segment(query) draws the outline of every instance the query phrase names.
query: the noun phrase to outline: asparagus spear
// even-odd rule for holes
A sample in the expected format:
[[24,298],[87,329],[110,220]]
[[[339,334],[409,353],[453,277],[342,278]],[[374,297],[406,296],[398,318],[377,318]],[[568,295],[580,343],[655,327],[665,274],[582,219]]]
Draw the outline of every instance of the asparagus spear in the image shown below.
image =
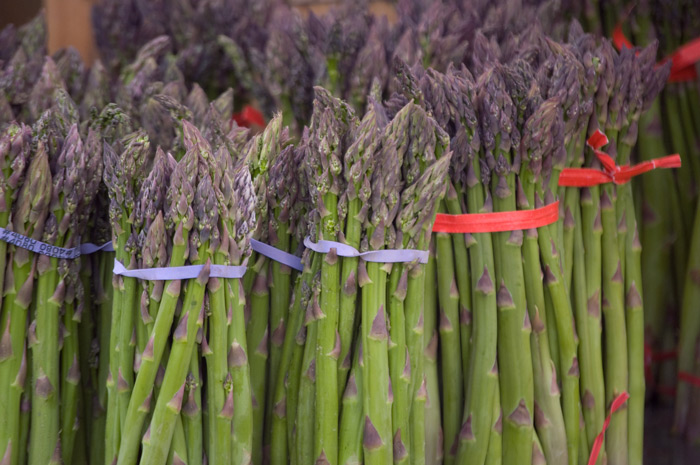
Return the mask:
[[[362,343],[365,369],[363,375],[364,409],[365,415],[363,441],[365,462],[369,464],[388,464],[393,462],[393,453],[391,407],[393,400],[393,395],[389,373],[387,317],[386,312],[386,290],[387,266],[374,262],[365,262],[360,260],[359,282],[362,292]],[[382,250],[386,245],[386,238],[397,212],[401,162],[395,153],[398,138],[404,134],[393,132],[394,121],[386,129],[381,151],[377,156],[376,168],[372,175],[372,194],[370,202],[371,208],[365,227],[365,236],[370,250]]]
[[149,429],[143,439],[144,449],[140,463],[164,463],[167,457],[177,418],[181,411],[186,382],[187,371],[196,341],[197,332],[202,327],[204,315],[203,311],[204,293],[209,276],[211,261],[211,239],[218,240],[218,234],[212,234],[212,230],[217,227],[218,213],[216,206],[217,200],[204,156],[208,152],[203,144],[197,141],[197,146],[192,148],[197,151],[196,158],[199,171],[197,189],[194,196],[195,224],[196,229],[190,234],[190,262],[194,264],[204,264],[202,270],[196,279],[188,281],[184,296],[182,315],[175,331],[170,355],[163,382],[155,407]]
[[[347,244],[357,249],[360,245],[362,226],[367,214],[369,197],[371,193],[370,184],[370,174],[374,164],[373,155],[377,148],[379,135],[388,122],[384,111],[377,103],[373,103],[361,121],[353,142],[346,152],[344,163],[344,174],[347,184],[347,189],[340,200],[339,216],[345,220],[344,240]],[[340,337],[341,350],[339,355],[338,380],[339,393],[344,393],[352,356],[353,333],[356,326],[355,313],[357,290],[357,269],[359,258],[346,257],[342,259],[340,283],[342,287],[338,320],[338,329]]]
[[[20,411],[21,394],[25,387],[26,368],[29,362],[26,358],[27,348],[32,349],[31,331],[27,334],[27,314],[32,301],[32,292],[34,284],[35,266],[34,254],[25,249],[11,247],[10,264],[6,280],[6,294],[3,307],[4,320],[2,341],[3,353],[2,371],[8,373],[7,379],[13,381],[3,393],[4,408],[8,418],[3,423],[3,456],[20,457],[21,416]],[[48,155],[43,143],[39,142],[27,170],[28,181],[20,188],[17,199],[16,209],[13,213],[13,227],[16,232],[36,240],[42,239],[51,196],[52,186]]]
[[[568,462],[566,434],[555,367],[550,355],[546,329],[547,313],[551,310],[546,307],[542,282],[539,278],[541,271],[541,264],[537,229],[525,231],[525,238],[523,244],[523,261],[525,273],[525,282],[528,305],[528,313],[532,326],[531,340],[533,369],[535,392],[535,425],[541,450],[549,463]],[[537,106],[535,98],[530,104],[535,107],[524,125],[520,150],[522,155],[518,189],[525,196],[517,201],[522,209],[534,209],[536,189],[550,174],[546,170],[552,166],[550,158],[558,150],[562,150],[562,140],[557,140],[556,136],[562,133],[562,121],[557,106],[557,100],[549,100]],[[533,457],[537,453],[533,449]]]
[[[137,301],[137,282],[135,278],[125,278],[115,275],[113,282],[116,291],[113,303],[110,343],[110,367],[111,378],[108,382],[111,400],[108,409],[108,436],[106,451],[106,460],[113,460],[119,453],[119,444],[133,384],[134,349],[131,343],[133,329],[132,324],[135,314],[134,308]],[[136,198],[142,179],[144,167],[148,160],[150,145],[148,137],[142,132],[135,132],[123,138],[120,143],[124,146],[123,152],[117,156],[107,144],[105,148],[105,166],[110,166],[105,171],[105,182],[111,194],[110,215],[116,259],[131,268],[136,268],[136,242],[132,234],[133,212]]]
[[[407,325],[409,329],[407,333],[407,345],[409,349],[409,358],[412,362],[411,385],[412,403],[410,417],[410,456],[417,463],[422,463],[421,456],[427,464],[440,463],[443,453],[442,412],[439,392],[438,347],[439,341],[437,329],[437,271],[434,240],[429,242],[429,260],[424,268],[416,267],[409,276],[406,311]],[[423,306],[414,304],[415,300],[408,297],[419,293],[415,289],[420,281],[424,282],[424,288],[420,290],[424,296]],[[421,350],[415,355],[414,345],[421,342]],[[421,313],[415,316],[412,307],[417,307]],[[422,376],[415,371],[422,372]]]
[[[342,408],[339,435],[339,463],[343,465],[360,464],[363,460],[363,449],[362,445],[363,433],[363,383],[362,378],[364,361],[361,357],[362,351],[361,340],[358,340],[356,346],[353,357],[353,363],[347,383],[347,387],[342,399]],[[358,339],[361,334],[361,329],[358,333]]]
[[[230,282],[226,297],[227,308],[231,316],[228,331],[228,366],[232,377],[231,390],[231,398],[235,406],[232,418],[232,425],[237,425],[233,432],[231,458],[237,463],[247,464],[251,463],[253,443],[253,423],[252,396],[245,323],[245,295],[242,290],[241,279]],[[232,176],[236,202],[228,212],[231,223],[230,231],[234,239],[229,242],[229,257],[232,265],[247,264],[251,253],[249,241],[255,229],[257,219],[254,214],[255,202],[255,192],[250,173],[243,162],[234,167]]]
[[[256,348],[251,352],[250,365],[251,386],[253,390],[254,434],[253,461],[256,465],[262,462],[263,433],[265,429],[266,393],[270,329],[269,325],[270,311],[270,261],[264,256],[260,255],[255,258],[255,274],[252,284],[250,306],[250,318],[247,328],[247,338],[250,346]],[[255,237],[263,242],[267,240],[269,228],[267,224],[269,213],[267,194],[267,184],[269,180],[269,167],[278,155],[284,142],[284,136],[281,131],[281,115],[272,120],[263,133],[257,136],[248,143],[246,156],[256,188],[258,200],[257,214],[259,223]],[[279,317],[281,310],[278,303],[274,316]]]
[[[59,338],[59,311],[66,296],[68,262],[54,257],[40,256],[37,263],[37,306],[35,327],[37,342],[33,349],[33,383],[36,395],[33,404],[29,459],[30,463],[52,463],[60,461],[60,449],[59,427]],[[44,232],[44,242],[61,247],[71,248],[77,246],[76,226],[78,218],[77,210],[84,195],[86,154],[78,132],[77,125],[73,125],[65,140],[63,147],[54,164],[52,201]],[[77,371],[77,358],[72,361]],[[79,378],[74,378],[76,385]]]
[[[164,290],[147,345],[141,357],[141,364],[135,380],[125,419],[131,427],[124,432],[118,452],[119,457],[118,464],[136,463],[138,453],[138,445],[141,438],[143,424],[149,411],[153,387],[167,341],[166,337],[160,335],[168,333],[172,324],[177,302],[180,296],[181,284],[179,280],[169,280],[163,285]],[[172,248],[168,266],[181,266],[185,264],[189,254],[188,248],[189,234],[193,226],[193,210],[191,206],[194,196],[194,185],[197,180],[197,152],[190,150],[173,171],[170,186],[167,193],[168,208],[165,223],[157,218],[150,228],[153,232],[149,234],[152,238],[165,231],[166,226],[172,238]],[[105,147],[105,167],[110,166],[115,154]],[[111,171],[105,168],[105,182],[109,185],[116,182]]]
[[[499,353],[499,375],[501,386],[501,406],[504,412],[503,447],[506,461],[512,461],[519,457],[531,456],[532,440],[534,391],[529,339],[531,326],[527,313],[521,253],[522,231],[495,233],[494,254],[496,266],[498,317],[498,328],[501,335],[498,339]],[[518,161],[511,158],[511,147],[516,147],[520,136],[514,126],[514,109],[499,72],[495,70],[480,77],[482,84],[479,90],[482,139],[485,145],[485,161],[495,166],[491,184],[492,197],[495,211],[515,211],[515,177],[513,173],[516,169]]]
[[[311,197],[318,217],[316,228],[318,239],[337,241],[339,229],[338,214],[338,197],[345,188],[345,180],[342,174],[342,156],[348,145],[347,138],[356,125],[354,114],[346,104],[332,98],[326,89],[316,88],[315,108],[311,129],[313,133],[308,158],[307,177],[311,182]],[[334,249],[324,257],[321,268],[320,313],[318,317],[315,390],[316,416],[314,435],[314,456],[316,460],[325,460],[331,464],[337,463],[339,408],[338,385],[338,359],[341,349],[338,322],[340,299],[340,265]]]

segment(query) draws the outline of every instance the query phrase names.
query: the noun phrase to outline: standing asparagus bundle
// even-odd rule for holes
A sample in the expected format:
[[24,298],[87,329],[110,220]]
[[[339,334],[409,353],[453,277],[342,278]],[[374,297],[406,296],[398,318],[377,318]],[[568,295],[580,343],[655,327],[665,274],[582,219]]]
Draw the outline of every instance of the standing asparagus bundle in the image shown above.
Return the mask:
[[[194,386],[188,376],[198,377],[197,368],[186,374],[193,357],[198,357],[196,346],[197,335],[204,322],[205,315],[203,306],[207,300],[211,310],[211,296],[206,293],[211,255],[228,254],[233,262],[244,262],[250,249],[247,238],[252,231],[252,186],[249,178],[240,178],[231,165],[215,159],[221,156],[228,156],[226,151],[221,150],[213,154],[207,143],[192,125],[186,125],[188,152],[174,171],[169,194],[171,227],[176,226],[171,261],[187,247],[189,264],[204,264],[198,278],[188,281],[182,297],[182,312],[174,334],[163,382],[157,397],[150,425],[143,439],[144,447],[141,463],[164,463],[173,449],[173,460],[201,460],[202,455],[195,452],[203,439],[200,433],[192,437],[195,418],[192,414],[192,395]],[[236,427],[240,414],[251,413],[244,409],[243,398],[238,397],[249,383],[242,386],[235,384],[242,379],[234,370],[247,369],[245,342],[241,337],[244,297],[234,291],[240,284],[235,281],[218,280],[208,288],[216,292],[221,285],[225,292],[223,297],[230,302],[232,324],[239,327],[234,331],[228,357],[228,366],[237,375],[231,385],[229,375],[223,375],[219,386],[216,380],[212,389],[224,389],[224,402],[218,416],[231,419],[234,397],[240,401],[241,410],[233,420],[235,434],[232,451],[241,463],[250,461],[252,435],[246,440]],[[179,294],[173,285],[166,281],[165,290],[151,335],[148,350],[154,349],[154,359],[162,354],[165,341],[157,342],[164,323],[170,328]],[[201,349],[205,355],[221,360],[222,351],[213,352],[208,344]],[[143,361],[150,361],[149,366],[142,363],[137,380],[138,387],[142,376],[148,374],[143,368],[154,366],[152,359],[144,357]],[[179,428],[180,420],[185,426],[184,432],[191,438],[183,444]],[[217,169],[227,166],[229,171],[212,178]],[[148,372],[152,384],[156,369],[150,367]],[[222,240],[221,231],[236,230],[230,237],[228,232]],[[189,229],[187,244],[184,240],[185,226]],[[197,184],[197,193],[190,189],[191,184]],[[195,208],[188,206],[188,196]],[[188,383],[188,399],[184,399]],[[213,454],[217,449],[207,446]],[[246,395],[250,403],[250,390]],[[232,211],[234,206],[241,211]]]

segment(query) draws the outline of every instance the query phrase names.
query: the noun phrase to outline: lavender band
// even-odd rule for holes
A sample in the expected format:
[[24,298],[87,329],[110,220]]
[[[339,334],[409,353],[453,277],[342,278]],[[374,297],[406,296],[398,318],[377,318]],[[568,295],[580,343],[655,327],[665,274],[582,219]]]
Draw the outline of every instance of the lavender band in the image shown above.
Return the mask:
[[100,251],[113,251],[112,245],[111,241],[99,246],[94,244],[88,243],[72,248],[64,248],[48,244],[8,230],[4,228],[0,227],[0,240],[13,245],[33,252],[39,254],[62,259],[76,259],[82,255],[94,253]]
[[111,241],[109,241],[99,246],[92,243],[84,243],[80,245],[80,254],[85,255],[94,253],[102,251],[105,252],[115,252]]
[[264,243],[254,239],[251,239],[251,246],[254,251],[271,259],[299,271],[303,271],[303,266],[301,258]]
[[[176,267],[163,267],[127,270],[123,264],[115,259],[113,274],[150,281],[157,281],[187,279],[193,279],[198,277],[204,265],[192,265]],[[242,278],[246,271],[246,266],[233,266],[217,265],[211,264],[209,277],[226,278],[236,279],[237,278]]]
[[358,257],[368,262],[391,263],[408,263],[416,261],[423,264],[428,263],[429,251],[410,249],[389,249],[361,252],[349,245],[333,241],[321,240],[315,243],[307,236],[304,241],[304,245],[308,248],[319,253],[329,253],[331,248],[335,248],[338,256],[347,257]]

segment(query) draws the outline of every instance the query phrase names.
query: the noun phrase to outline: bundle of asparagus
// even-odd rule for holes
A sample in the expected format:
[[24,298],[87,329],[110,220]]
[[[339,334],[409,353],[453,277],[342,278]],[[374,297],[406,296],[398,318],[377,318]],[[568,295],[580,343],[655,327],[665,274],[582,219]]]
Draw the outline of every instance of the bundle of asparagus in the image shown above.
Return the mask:
[[[5,226],[15,239],[8,237],[2,242],[5,277],[5,299],[3,303],[3,346],[2,369],[4,379],[15,380],[4,385],[2,395],[7,415],[2,424],[2,455],[12,463],[24,463],[28,451],[31,463],[55,463],[72,459],[76,437],[83,412],[78,410],[81,400],[79,336],[78,325],[82,315],[84,290],[78,276],[81,261],[75,259],[80,237],[85,231],[88,208],[97,191],[101,174],[101,160],[89,157],[85,146],[94,144],[96,135],[91,131],[88,144],[84,144],[73,119],[76,115],[74,105],[64,93],[60,93],[56,105],[44,112],[33,128],[13,123],[5,129],[3,141],[4,173],[3,190],[6,200]],[[31,380],[31,388],[26,385],[27,377]]]
[[[305,253],[306,268],[296,285],[282,357],[293,360],[288,366],[280,366],[276,391],[287,393],[275,405],[270,458],[273,463],[309,463],[406,462],[411,457],[422,457],[424,445],[422,415],[426,392],[422,374],[422,265],[415,263],[384,264],[346,255],[343,245],[362,250],[426,248],[436,204],[444,189],[441,184],[450,160],[442,131],[419,107],[409,104],[388,123],[383,107],[375,103],[359,124],[347,104],[332,97],[326,90],[317,87],[311,126],[305,129],[302,149],[313,208],[309,230],[315,241],[330,241],[328,250]],[[287,347],[292,353],[284,356]]]
[[[143,463],[164,463],[170,459],[185,463],[202,463],[205,449],[212,458],[233,457],[242,463],[250,460],[252,437],[242,432],[252,421],[250,409],[244,409],[245,402],[252,403],[248,377],[247,347],[243,320],[245,299],[238,279],[209,278],[212,263],[220,265],[244,266],[250,253],[249,239],[255,226],[253,187],[246,165],[234,164],[224,147],[215,152],[195,127],[185,121],[183,126],[187,151],[179,163],[159,149],[147,177],[134,187],[131,181],[139,168],[143,172],[148,153],[139,134],[133,135],[120,156],[105,145],[106,166],[105,181],[112,193],[113,231],[125,231],[114,237],[117,259],[129,252],[129,242],[142,244],[140,262],[133,253],[128,268],[179,267],[186,265],[203,265],[197,277],[184,283],[173,277],[142,284],[143,290],[139,298],[137,279],[124,276],[115,276],[123,283],[114,289],[123,294],[115,296],[113,314],[114,351],[110,358],[112,367],[110,399],[107,424],[105,461],[134,464],[140,455]],[[202,405],[206,405],[209,425],[207,436],[203,434]],[[201,356],[206,360],[207,383],[202,377]],[[131,229],[130,238],[120,238]],[[232,427],[236,434],[229,436]],[[174,324],[176,313],[180,319]]]

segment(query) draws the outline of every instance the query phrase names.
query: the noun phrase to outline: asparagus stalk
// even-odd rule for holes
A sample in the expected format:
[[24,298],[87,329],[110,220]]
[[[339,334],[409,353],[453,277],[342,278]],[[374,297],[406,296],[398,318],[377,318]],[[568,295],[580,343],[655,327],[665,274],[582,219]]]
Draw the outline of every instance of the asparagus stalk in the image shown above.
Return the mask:
[[[548,308],[545,303],[544,288],[540,279],[541,265],[537,229],[526,230],[522,248],[525,286],[528,305],[528,314],[532,327],[531,339],[532,359],[535,393],[535,423],[540,451],[549,463],[568,462],[567,442],[555,365],[550,357],[546,326]],[[521,163],[518,191],[525,197],[518,199],[519,209],[534,209],[536,189],[550,173],[546,173],[551,160],[557,150],[561,150],[561,140],[557,140],[557,135],[561,136],[562,121],[555,101],[549,100],[537,106],[524,124],[521,145]],[[532,450],[533,458],[538,451]]]
[[[472,272],[473,300],[473,314],[472,345],[469,378],[471,382],[465,402],[458,454],[458,462],[463,463],[483,464],[487,455],[490,433],[493,422],[492,405],[495,385],[498,381],[496,359],[497,337],[497,304],[494,284],[495,276],[495,266],[492,241],[492,235],[488,233],[472,234],[475,243],[470,249],[469,258]],[[467,166],[466,184],[467,206],[468,213],[480,213],[492,211],[492,200],[487,187],[489,182],[490,172],[480,162],[480,157],[472,155]]]
[[[252,396],[245,322],[245,296],[240,279],[227,283],[226,306],[230,314],[230,321],[228,327],[228,368],[231,375],[231,399],[235,407],[232,416],[232,425],[236,425],[232,434],[232,447],[231,456],[234,463],[251,464],[253,443],[253,423]],[[232,265],[245,264],[249,258],[250,252],[249,239],[255,229],[256,219],[253,213],[255,204],[255,192],[250,173],[246,167],[242,164],[235,167],[232,176],[236,202],[227,212],[232,225],[229,229],[235,240],[229,242],[229,256]]]
[[[41,237],[43,230],[43,220],[49,199],[50,176],[43,146],[39,146],[39,153],[33,157],[43,161],[33,162],[33,172],[27,174],[38,177],[30,177],[25,189],[31,185],[36,190],[24,192],[23,197],[18,198],[21,192],[19,185],[29,159],[31,136],[31,130],[25,126],[11,124],[5,130],[0,141],[0,154],[3,158],[2,191],[6,206],[0,214],[1,226],[6,227],[13,203],[17,198],[13,223],[16,232],[36,239]],[[25,346],[26,316],[31,297],[33,279],[28,279],[33,262],[33,254],[23,249],[10,247],[9,261],[7,243],[3,241],[0,247],[0,274],[5,289],[1,325],[3,333],[2,340],[2,353],[0,357],[0,371],[4,379],[15,379],[22,362],[18,351],[23,351]],[[13,437],[17,445],[20,418],[18,393],[10,392],[25,386],[8,386],[0,390],[0,404],[8,414],[8,419],[0,424],[0,451],[4,457]],[[13,286],[5,287],[5,267],[9,270],[8,281]],[[28,217],[34,211],[36,218]],[[32,211],[33,202],[38,208]],[[13,280],[16,274],[19,281]],[[26,286],[30,289],[22,291]]]
[[[351,109],[344,103],[335,99],[325,89],[315,88],[316,97],[311,127],[311,139],[307,139],[308,153],[306,169],[308,178],[311,182],[310,191],[316,217],[315,227],[317,239],[337,241],[340,229],[338,211],[338,197],[346,188],[342,170],[342,156],[348,145],[347,139],[355,128],[356,122]],[[341,342],[338,326],[340,299],[340,278],[341,266],[334,248],[323,259],[321,267],[321,291],[319,301],[319,314],[315,315],[317,329],[315,348],[315,395],[314,460],[336,464],[338,455],[339,391],[338,384],[338,361],[341,351]]]
[[[367,215],[369,196],[371,192],[369,183],[371,170],[374,164],[373,155],[377,148],[380,132],[388,122],[383,109],[374,102],[360,123],[355,140],[345,153],[344,173],[348,187],[340,201],[339,215],[345,218],[344,241],[357,250],[360,246],[362,227]],[[338,319],[338,328],[341,350],[339,355],[338,378],[339,394],[344,396],[345,386],[351,362],[353,333],[356,326],[357,270],[359,258],[353,257],[346,257],[342,259],[340,282],[342,286]]]
[[[360,356],[362,352],[361,341],[358,339],[353,357],[353,363],[347,383],[346,391],[343,396],[339,435],[339,463],[343,465],[360,464],[363,460],[363,449],[362,444],[364,423],[363,406],[362,375],[364,362]],[[358,338],[361,333],[361,329]]]
[[[364,368],[363,378],[364,406],[365,415],[363,441],[365,462],[369,464],[388,464],[393,462],[392,419],[391,412],[393,400],[393,394],[389,371],[386,284],[388,267],[384,264],[360,260],[359,283],[362,290],[362,340]],[[402,116],[397,115],[390,125],[386,129],[381,152],[377,155],[376,168],[372,175],[372,194],[370,202],[370,212],[365,225],[365,236],[370,250],[380,250],[386,246],[387,235],[391,230],[399,205],[398,193],[401,188],[400,168],[402,152],[396,153],[399,138],[405,136],[400,129],[410,116],[411,107],[407,107]]]
[[[195,225],[200,234],[190,234],[190,252],[196,250],[196,254],[189,260],[194,264],[204,264],[202,270],[196,279],[188,281],[185,292],[182,313],[173,337],[173,342],[163,382],[158,397],[149,429],[143,439],[144,449],[140,463],[164,463],[167,457],[177,418],[180,414],[185,389],[187,369],[195,346],[197,333],[203,323],[203,310],[204,294],[210,271],[210,237],[212,230],[217,224],[218,215],[212,182],[207,172],[202,177],[201,168],[197,189],[194,197]],[[202,163],[201,155],[197,155],[198,164]]]
[[[32,298],[35,270],[34,254],[25,249],[18,248],[10,249],[11,253],[8,268],[6,291],[3,308],[4,319],[3,324],[3,354],[2,369],[7,375],[6,380],[14,380],[2,394],[7,418],[3,423],[3,457],[9,456],[17,459],[21,454],[20,437],[22,429],[21,395],[24,388],[29,360],[26,358],[27,348],[32,349],[32,332],[27,333],[27,317]],[[37,240],[43,236],[45,222],[51,197],[51,176],[48,155],[43,143],[39,142],[35,153],[27,171],[28,180],[19,191],[13,225],[15,232]]]
[[[141,357],[141,364],[135,381],[127,411],[126,420],[131,427],[124,432],[118,452],[119,456],[118,464],[132,464],[136,462],[138,454],[138,446],[142,433],[142,427],[150,410],[150,404],[152,397],[154,384],[168,338],[160,336],[169,332],[172,325],[177,303],[180,296],[181,284],[180,280],[170,280],[165,282],[159,307],[147,345]],[[181,266],[185,264],[189,254],[188,250],[189,234],[193,226],[194,221],[191,203],[194,197],[194,184],[197,178],[197,156],[195,150],[189,150],[185,157],[178,163],[172,174],[172,179],[167,194],[167,200],[170,205],[167,222],[172,235],[172,250],[170,254],[169,266]],[[147,248],[152,249],[157,247],[157,239],[166,235],[166,222],[161,214],[156,217],[148,231]],[[110,185],[112,173],[105,168],[105,182]],[[108,157],[104,167],[110,166]],[[106,150],[106,156],[110,156],[110,151]]]
[[272,463],[286,463],[291,447],[288,409],[290,403],[298,391],[298,378],[294,376],[295,370],[299,366],[292,361],[296,354],[301,354],[294,347],[298,335],[303,329],[305,312],[309,299],[310,286],[312,277],[319,271],[321,255],[313,255],[313,262],[309,265],[310,254],[306,252],[304,262],[306,263],[304,271],[297,281],[292,297],[292,305],[289,312],[285,338],[282,351],[273,401],[274,405],[272,423],[270,459]]
[[[532,455],[533,414],[534,410],[534,390],[530,343],[531,324],[527,312],[521,250],[523,231],[495,233],[494,254],[496,269],[498,317],[498,331],[501,335],[498,339],[499,367],[499,381],[502,385],[501,396],[501,407],[504,412],[503,442],[504,460],[508,462]],[[517,147],[519,135],[513,125],[513,105],[497,70],[481,76],[491,76],[480,90],[482,140],[485,144],[485,158],[495,163],[494,175],[491,180],[492,197],[495,211],[512,211],[516,209],[514,168],[510,152],[513,146]],[[497,108],[497,116],[485,117],[488,108]]]
[[[603,229],[602,244],[603,259],[602,263],[603,295],[603,312],[605,316],[606,330],[605,336],[606,344],[605,364],[608,375],[606,385],[606,404],[611,403],[616,396],[628,389],[627,344],[627,331],[625,322],[624,301],[624,278],[621,273],[620,263],[621,259],[617,242],[617,222],[615,217],[614,186],[603,185],[600,203],[601,207],[601,217]],[[607,435],[606,451],[610,461],[614,463],[626,463],[628,451],[627,444],[627,409],[623,408],[612,415]]]
[[[269,352],[270,324],[270,296],[271,262],[265,256],[259,255],[256,259],[254,268],[256,272],[252,277],[250,305],[250,317],[247,327],[246,339],[254,349],[250,352],[250,367],[251,387],[253,394],[254,433],[253,440],[253,463],[258,464],[262,463],[263,440],[265,428],[265,418],[267,394],[266,388]],[[267,240],[269,211],[268,198],[269,166],[273,164],[280,152],[284,136],[281,131],[281,115],[278,115],[262,133],[250,141],[246,148],[246,158],[249,164],[258,199],[257,214],[259,222],[255,237],[263,242]],[[274,316],[279,319],[283,312],[278,303]],[[279,321],[272,324],[278,325]]]
[[199,349],[196,342],[189,365],[190,370],[186,378],[186,382],[185,394],[188,398],[183,401],[181,416],[186,437],[187,445],[187,461],[188,465],[202,464],[203,456],[203,433],[201,399],[201,384],[199,369]]
[[[406,318],[418,319],[407,334],[407,345],[409,349],[409,358],[412,362],[412,406],[409,420],[411,429],[411,449],[410,456],[418,463],[424,463],[419,459],[423,457],[426,464],[440,463],[443,452],[442,438],[441,405],[439,391],[439,377],[437,356],[438,352],[437,309],[437,271],[434,240],[429,244],[429,260],[423,269],[416,267],[409,276],[409,290],[415,292],[418,280],[424,282],[423,296],[425,301],[419,307],[423,311],[416,317],[410,307],[417,307],[407,291]],[[421,350],[414,356],[414,345],[420,338]],[[424,373],[422,378],[416,375],[416,370],[420,370]],[[410,280],[411,275],[416,275],[413,280]]]
[[[52,463],[60,461],[59,414],[59,311],[66,297],[68,265],[64,260],[59,264],[59,259],[42,255],[38,260],[37,299],[36,324],[35,328],[37,341],[33,349],[33,382],[35,393],[32,409],[32,427],[30,431],[30,463]],[[62,149],[55,164],[52,199],[44,233],[44,242],[62,247],[73,247],[77,246],[76,225],[78,217],[76,213],[84,194],[84,183],[86,156],[78,131],[77,125],[73,125],[67,136]],[[74,386],[79,380],[79,375],[74,375]],[[77,371],[77,358],[73,362]]]

